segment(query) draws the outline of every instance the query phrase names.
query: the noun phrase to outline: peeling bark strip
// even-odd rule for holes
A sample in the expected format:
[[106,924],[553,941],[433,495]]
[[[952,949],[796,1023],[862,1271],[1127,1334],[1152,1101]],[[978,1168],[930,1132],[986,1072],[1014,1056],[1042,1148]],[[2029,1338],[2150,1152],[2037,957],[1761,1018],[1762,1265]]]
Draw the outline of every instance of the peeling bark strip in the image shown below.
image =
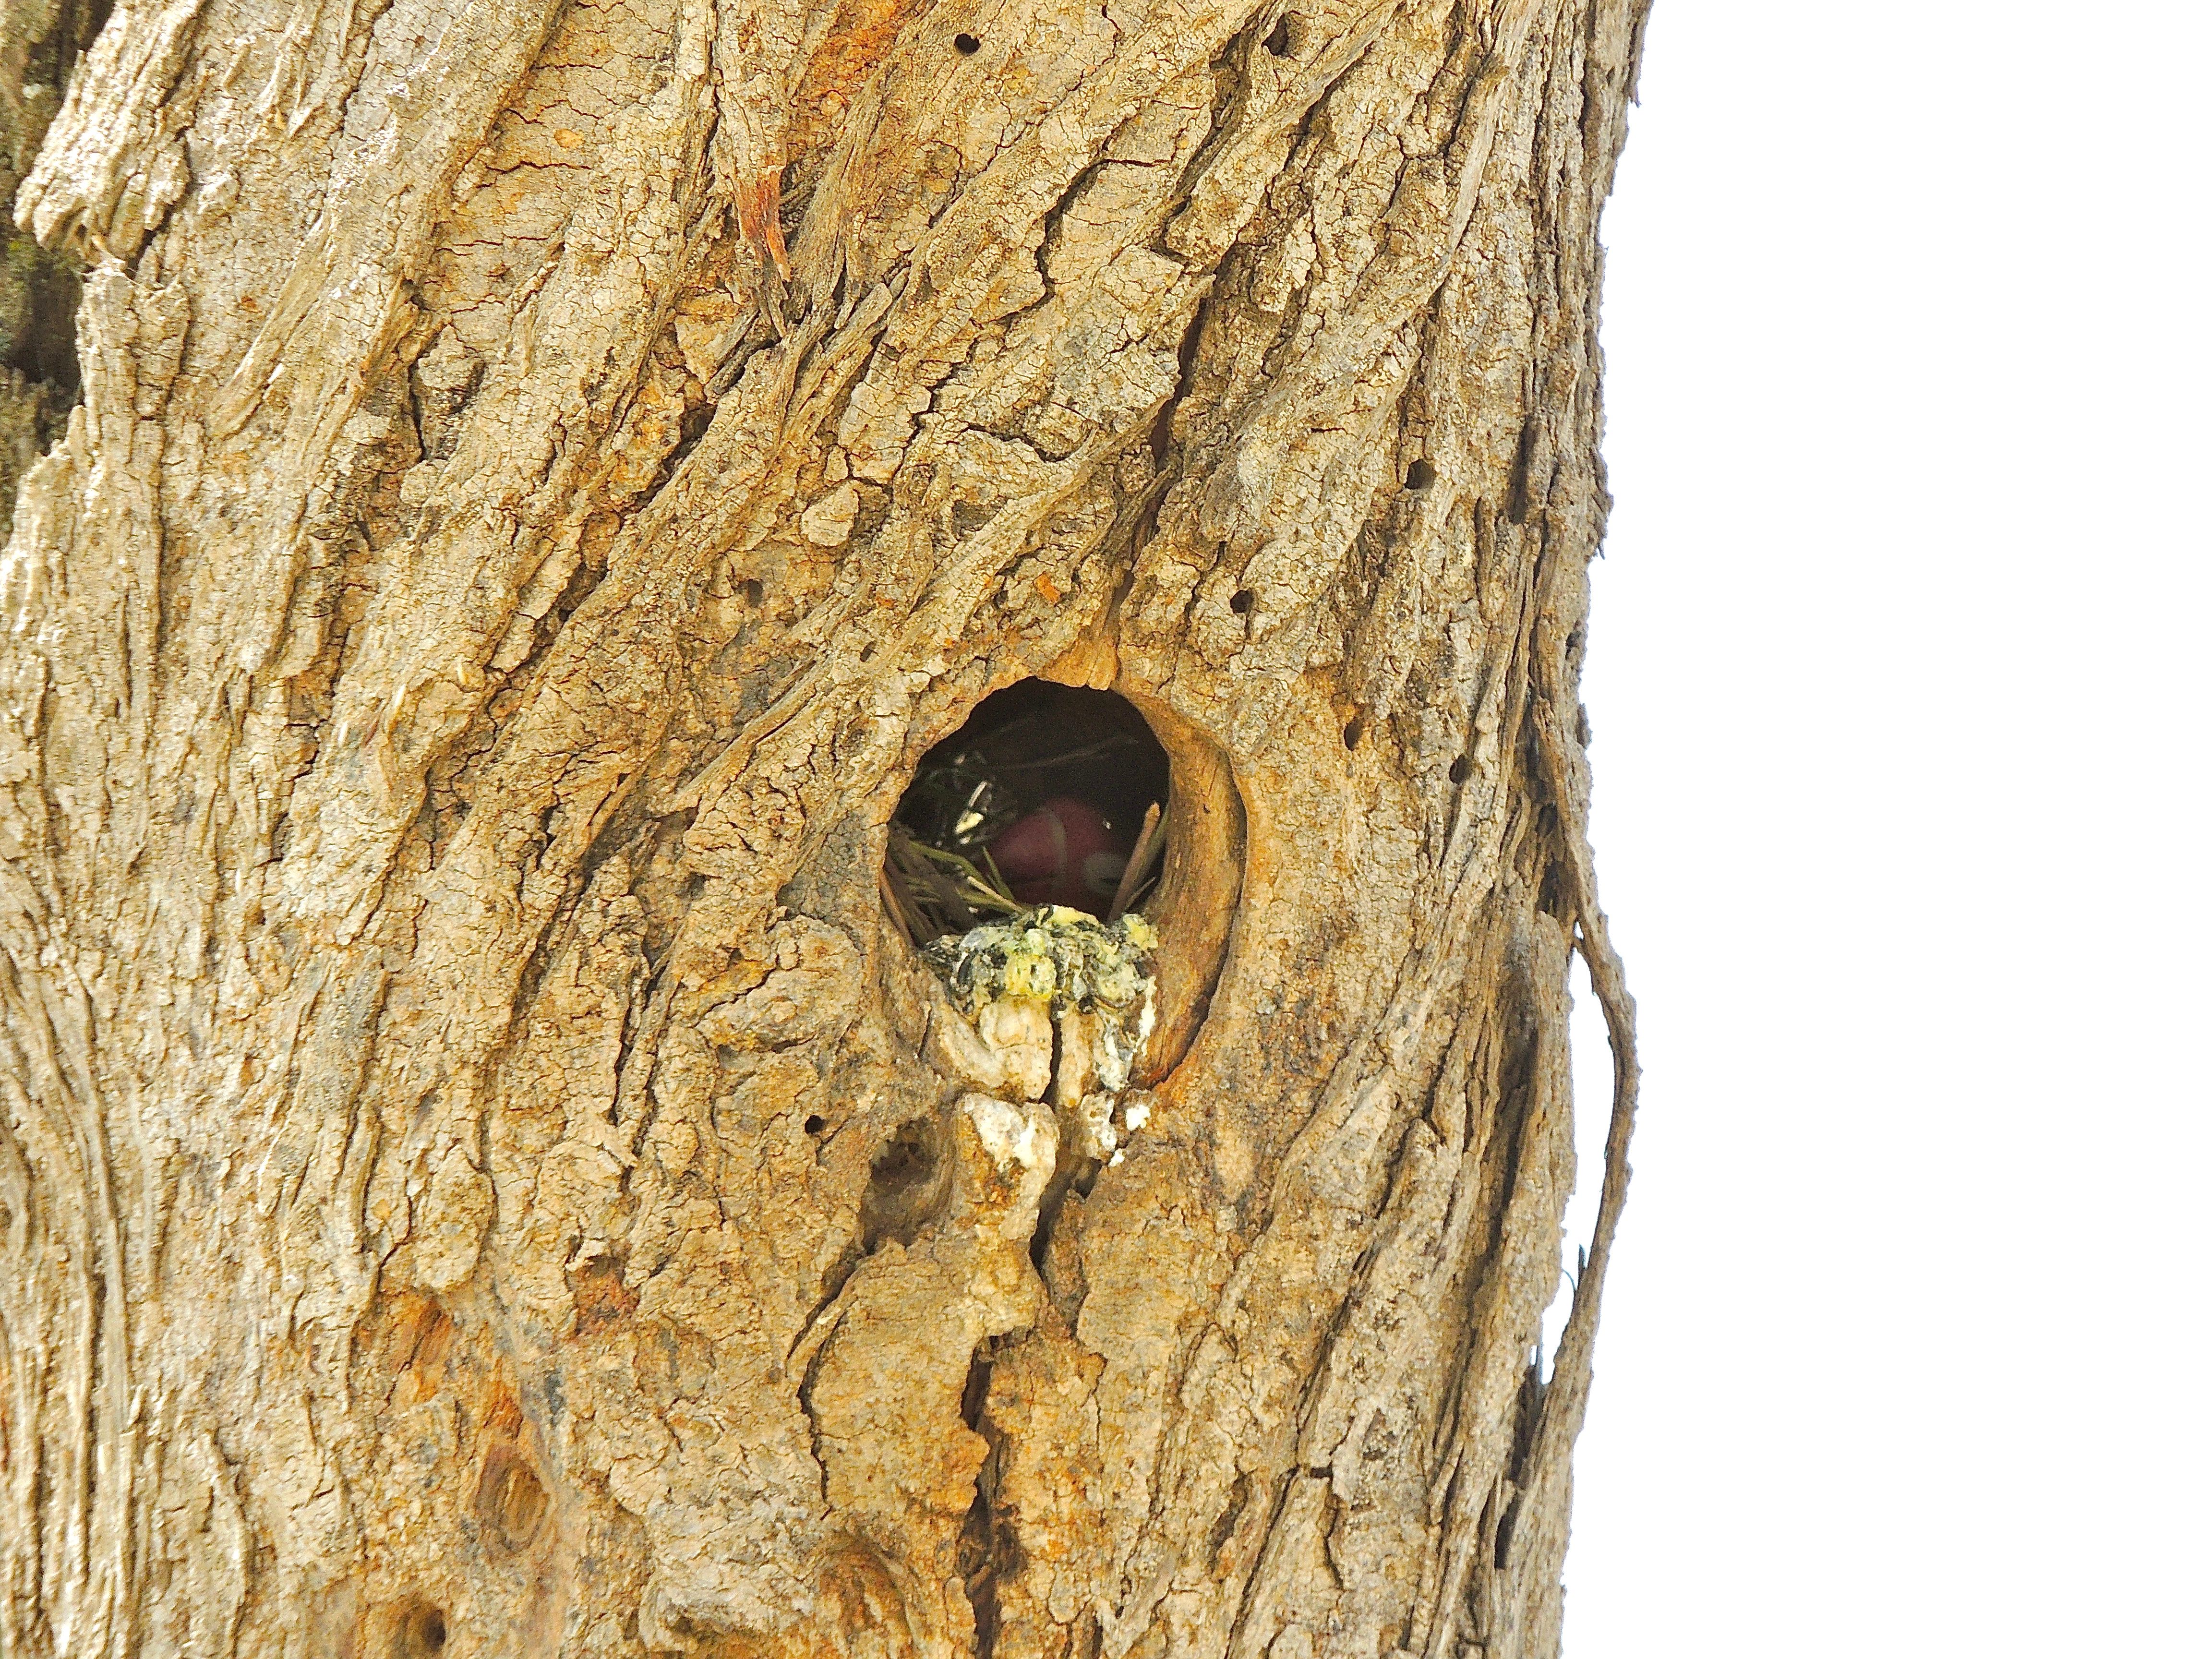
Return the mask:
[[[73,72],[15,202],[45,247],[90,261],[77,333],[83,399],[21,488],[0,592],[0,1654],[532,1655],[1525,1656],[1557,1650],[1568,1477],[1634,1102],[1629,1009],[1589,876],[1577,684],[1588,563],[1601,538],[1595,222],[1620,139],[1643,0],[1316,0],[1304,7],[753,0],[121,0]],[[951,1002],[880,896],[890,822],[921,758],[994,691],[1032,676],[1121,693],[1170,757],[1155,1029],[1135,1062],[1121,1163],[1084,1156],[1066,1030]],[[1600,1225],[1548,1387],[1533,1364],[1573,1170],[1564,979],[1572,950],[1589,958],[1620,1060]]]

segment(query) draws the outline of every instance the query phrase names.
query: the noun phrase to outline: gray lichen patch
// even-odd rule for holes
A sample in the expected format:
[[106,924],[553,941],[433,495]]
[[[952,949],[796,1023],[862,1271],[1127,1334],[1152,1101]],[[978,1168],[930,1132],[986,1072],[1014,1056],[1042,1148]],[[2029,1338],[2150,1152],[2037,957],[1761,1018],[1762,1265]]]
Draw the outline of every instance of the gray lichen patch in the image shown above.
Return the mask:
[[1029,1064],[1002,1063],[998,1069],[1030,1099],[1050,1091],[1073,1134],[1074,1149],[1085,1157],[1112,1160],[1143,1113],[1115,1111],[1133,1066],[1155,1025],[1157,981],[1150,967],[1158,935],[1146,917],[1131,912],[1108,924],[1066,906],[1045,906],[1006,920],[981,924],[957,938],[944,937],[923,946],[921,954],[945,982],[955,1008],[973,1025],[983,1048],[1010,1060],[1023,1055]]
[[940,939],[923,946],[922,956],[941,975],[963,1012],[975,1018],[988,1003],[1026,1000],[1045,1004],[1056,1014],[1071,1010],[1093,1017],[1099,1036],[1095,1073],[1101,1086],[1116,1092],[1127,1086],[1129,1066],[1153,1027],[1155,982],[1148,966],[1158,938],[1146,917],[1130,913],[1109,924],[1066,906],[1047,906],[1006,921],[982,924],[957,939]]

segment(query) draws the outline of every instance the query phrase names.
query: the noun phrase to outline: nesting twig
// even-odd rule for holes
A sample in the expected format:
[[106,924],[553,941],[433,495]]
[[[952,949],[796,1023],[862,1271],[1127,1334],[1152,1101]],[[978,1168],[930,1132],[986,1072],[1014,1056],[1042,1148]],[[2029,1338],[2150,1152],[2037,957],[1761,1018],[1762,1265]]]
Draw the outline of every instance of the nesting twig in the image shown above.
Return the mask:
[[1118,919],[1133,902],[1164,848],[1164,836],[1160,803],[1155,802],[1148,805],[1137,840],[1120,878],[1105,920],[1109,923]]
[[936,867],[927,855],[936,850],[912,839],[903,830],[894,826],[890,842],[892,858],[905,884],[905,896],[924,921],[933,921],[940,925],[922,930],[932,935],[943,931],[964,931],[975,926],[976,918],[953,881]]
[[981,854],[986,870],[960,855],[918,840],[896,823],[890,833],[889,866],[884,879],[884,899],[915,944],[948,933],[965,933],[988,914],[1020,915],[1031,908],[1017,900],[987,850]]
[[886,908],[911,946],[923,942],[922,936],[929,932],[926,923],[915,913],[902,890],[902,882],[894,880],[887,866],[878,869],[879,890]]
[[914,848],[933,865],[954,872],[959,878],[958,894],[969,906],[1015,914],[1030,908],[1016,899],[986,850],[985,856],[992,872],[988,878],[970,860],[957,854],[918,842],[913,843]]

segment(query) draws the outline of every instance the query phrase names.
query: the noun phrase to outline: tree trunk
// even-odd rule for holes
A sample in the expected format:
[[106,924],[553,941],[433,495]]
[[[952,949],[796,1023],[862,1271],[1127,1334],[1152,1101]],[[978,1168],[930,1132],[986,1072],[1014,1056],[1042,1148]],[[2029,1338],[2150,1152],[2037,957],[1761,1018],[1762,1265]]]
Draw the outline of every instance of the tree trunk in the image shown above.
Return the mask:
[[[1628,1009],[1590,885],[1577,684],[1588,562],[1601,537],[1595,222],[1620,142],[1643,0],[1318,0],[1302,7],[548,0],[122,0],[76,71],[16,199],[25,229],[84,260],[81,404],[22,482],[6,556],[0,778],[0,1655],[1303,1655],[1546,1656],[1557,1650],[1568,1481],[1634,1092]],[[886,908],[886,842],[922,757],[996,690],[1030,678],[1117,691],[1144,714],[1171,765],[1152,1030],[1104,1146],[1076,1145],[1069,1030],[1015,1065]],[[1599,1231],[1552,1369],[1537,1350],[1572,1180],[1565,976],[1579,948],[1606,1004],[1618,1063]],[[89,14],[10,0],[33,57]]]

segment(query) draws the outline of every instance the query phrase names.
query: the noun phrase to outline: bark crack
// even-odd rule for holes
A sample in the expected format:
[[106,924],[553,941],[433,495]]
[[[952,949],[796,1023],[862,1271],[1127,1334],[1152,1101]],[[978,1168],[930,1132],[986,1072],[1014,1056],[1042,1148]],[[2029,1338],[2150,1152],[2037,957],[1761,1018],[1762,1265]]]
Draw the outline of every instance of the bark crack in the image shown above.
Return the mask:
[[1019,1570],[1021,1553],[1015,1517],[1000,1510],[998,1498],[1006,1437],[987,1413],[994,1353],[1000,1338],[988,1338],[975,1348],[962,1401],[962,1418],[968,1429],[982,1436],[989,1446],[976,1477],[975,1497],[961,1530],[957,1559],[961,1581],[975,1620],[976,1659],[991,1659],[997,1640],[1000,1619],[999,1585],[1001,1576]]

